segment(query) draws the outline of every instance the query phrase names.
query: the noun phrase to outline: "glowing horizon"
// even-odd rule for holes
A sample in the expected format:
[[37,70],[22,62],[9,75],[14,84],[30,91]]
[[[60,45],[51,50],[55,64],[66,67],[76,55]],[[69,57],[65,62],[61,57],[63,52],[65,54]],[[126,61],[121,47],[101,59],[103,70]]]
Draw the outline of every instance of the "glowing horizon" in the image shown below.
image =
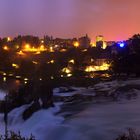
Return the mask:
[[16,0],[0,0],[0,16],[1,20],[0,25],[0,37],[5,37],[7,36],[14,37],[18,35],[33,35],[37,36],[42,37],[46,35],[62,38],[71,38],[75,37],[77,38],[82,36],[87,33],[93,41],[97,35],[103,35],[107,41],[116,41],[125,40],[131,37],[131,36],[140,32],[139,23],[140,25],[140,17],[139,19],[140,13],[139,9],[140,1],[138,0],[120,0],[116,1],[108,0],[66,0],[29,0],[20,0],[22,1]]

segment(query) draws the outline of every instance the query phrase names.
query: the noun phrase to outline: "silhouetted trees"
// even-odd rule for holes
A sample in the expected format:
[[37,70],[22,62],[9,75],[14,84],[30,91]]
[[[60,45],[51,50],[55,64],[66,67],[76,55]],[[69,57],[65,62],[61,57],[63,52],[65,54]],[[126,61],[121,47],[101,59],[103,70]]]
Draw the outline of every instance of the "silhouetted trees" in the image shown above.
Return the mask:
[[113,58],[112,69],[114,73],[119,74],[124,73],[128,75],[132,74],[136,74],[136,76],[140,76],[140,35],[138,34],[135,35],[127,41],[126,46],[123,48],[118,48],[118,54],[114,57]]

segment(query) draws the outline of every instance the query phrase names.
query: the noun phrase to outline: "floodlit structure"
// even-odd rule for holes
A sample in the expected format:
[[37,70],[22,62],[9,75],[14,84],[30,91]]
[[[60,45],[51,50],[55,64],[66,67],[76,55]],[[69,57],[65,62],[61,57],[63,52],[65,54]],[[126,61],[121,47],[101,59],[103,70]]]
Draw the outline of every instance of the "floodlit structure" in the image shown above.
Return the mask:
[[36,48],[32,46],[29,44],[25,44],[25,45],[22,50],[24,52],[40,52],[47,51],[47,50],[44,45],[39,46],[41,47]]
[[109,70],[110,64],[106,63],[101,64],[103,65],[98,66],[90,65],[92,66],[87,66],[85,70],[85,72],[89,72],[102,71]]

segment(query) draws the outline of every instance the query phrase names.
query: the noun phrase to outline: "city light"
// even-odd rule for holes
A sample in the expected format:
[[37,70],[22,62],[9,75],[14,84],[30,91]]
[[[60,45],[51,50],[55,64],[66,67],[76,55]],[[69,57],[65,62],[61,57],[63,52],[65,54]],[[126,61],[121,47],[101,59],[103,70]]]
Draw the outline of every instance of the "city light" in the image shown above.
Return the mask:
[[3,72],[3,76],[6,76],[8,74],[4,73]]
[[28,81],[29,79],[28,78],[24,78],[24,81]]
[[77,41],[73,43],[74,47],[76,47],[76,48],[80,46],[80,43]]
[[71,77],[73,75],[71,74],[67,74],[67,77]]
[[87,49],[83,49],[82,52],[87,52]]
[[28,50],[26,51],[30,50],[30,45],[28,44],[25,45],[25,50]]
[[22,51],[17,52],[18,55],[23,55],[21,56],[25,55]]
[[54,51],[53,47],[50,47],[49,50],[49,52],[54,52]]
[[124,48],[125,44],[124,42],[120,42],[118,43],[119,47]]
[[34,54],[40,54],[42,52],[38,51]]
[[92,66],[87,66],[85,70],[85,72],[89,72],[102,71],[109,70],[110,66],[110,64],[106,63],[101,64],[103,65],[98,66],[90,65]]
[[41,45],[39,49],[41,51],[46,51],[47,50],[44,45]]
[[96,44],[93,42],[91,42],[90,46],[91,44],[91,47],[96,47]]
[[6,52],[7,50],[8,52],[9,48],[8,46],[4,46],[3,48]]
[[37,65],[38,63],[39,62],[33,61],[32,62],[32,63]]
[[12,67],[13,67],[17,69],[19,68],[19,65],[14,63],[13,62]]
[[63,67],[62,72],[65,72],[67,74],[71,73],[71,70],[68,68],[64,68]]
[[9,76],[13,76],[15,74],[10,73]]
[[97,70],[93,67],[95,66],[87,66],[85,70],[85,72],[92,72]]
[[10,37],[7,37],[7,40],[8,42],[12,40],[11,39]]
[[52,75],[51,77],[52,81],[54,78]]
[[17,44],[16,49],[19,49],[19,46]]
[[21,76],[16,76],[17,79],[21,78]]
[[106,49],[107,48],[107,44],[104,40],[102,49]]
[[74,64],[75,63],[74,59],[70,59],[72,60],[69,60],[69,64],[70,63]]
[[66,52],[68,50],[66,49],[61,49],[60,52]]
[[41,40],[41,43],[44,43],[44,40]]
[[51,64],[52,64],[56,61],[52,60],[46,63]]
[[3,77],[3,82],[6,82],[7,78],[5,77]]
[[[47,50],[44,45],[39,46],[41,47],[36,48],[33,46],[28,45],[30,44],[26,44],[23,49],[24,52],[36,52],[36,54],[40,54],[40,52],[46,51]],[[39,53],[37,53],[38,51]]]

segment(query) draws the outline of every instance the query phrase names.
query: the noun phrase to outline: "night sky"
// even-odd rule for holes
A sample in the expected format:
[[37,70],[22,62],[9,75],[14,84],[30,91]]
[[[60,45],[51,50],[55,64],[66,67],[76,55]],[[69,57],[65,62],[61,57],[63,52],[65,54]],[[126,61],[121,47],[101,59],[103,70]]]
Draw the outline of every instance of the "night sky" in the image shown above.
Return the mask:
[[74,37],[78,37],[87,34],[93,39],[99,34],[104,35],[106,40],[119,40],[126,39],[135,33],[140,33],[140,0],[0,0],[0,37],[9,36],[13,37],[19,34],[24,35],[28,34],[37,35],[41,37],[45,34],[52,35],[55,37],[69,38]]

